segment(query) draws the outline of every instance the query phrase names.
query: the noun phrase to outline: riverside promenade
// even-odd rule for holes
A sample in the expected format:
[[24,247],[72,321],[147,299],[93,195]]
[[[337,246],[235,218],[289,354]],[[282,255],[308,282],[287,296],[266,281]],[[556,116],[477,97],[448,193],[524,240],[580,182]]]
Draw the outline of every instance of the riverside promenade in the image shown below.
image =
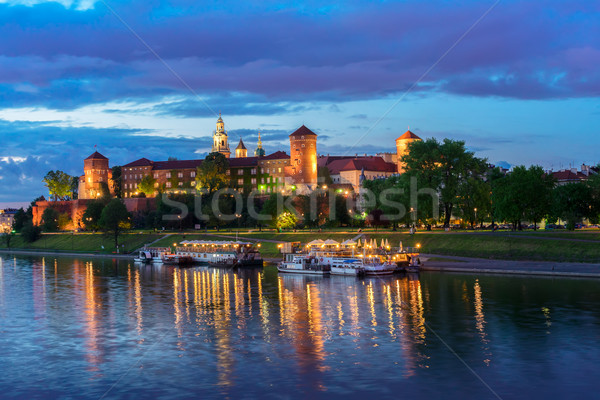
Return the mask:
[[430,259],[422,266],[422,271],[451,272],[476,273],[507,274],[534,275],[554,276],[577,277],[587,277],[600,278],[600,263],[593,264],[589,263],[560,262],[544,261],[520,261],[488,259],[443,255],[427,254],[422,254],[421,257]]

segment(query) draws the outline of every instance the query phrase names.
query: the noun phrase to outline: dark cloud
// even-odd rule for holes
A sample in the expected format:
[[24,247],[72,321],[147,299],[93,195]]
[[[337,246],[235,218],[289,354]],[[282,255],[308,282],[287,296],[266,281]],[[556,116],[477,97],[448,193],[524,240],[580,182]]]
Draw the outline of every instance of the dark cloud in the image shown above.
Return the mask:
[[[173,3],[137,2],[115,4],[113,8],[197,93],[210,96],[232,92],[257,94],[274,103],[271,107],[248,105],[239,108],[240,113],[283,112],[294,106],[277,102],[325,99],[339,101],[372,98],[407,90],[490,5],[475,1],[451,2],[415,2],[352,2],[342,8],[335,5],[285,3],[250,6],[240,2],[225,2],[209,6],[186,2]],[[62,108],[111,100],[189,93],[186,87],[99,2],[92,10],[78,11],[52,2],[31,7],[0,5],[0,67],[1,85],[0,104],[21,105],[34,104]],[[595,96],[600,92],[600,71],[595,67],[600,60],[600,27],[596,22],[600,14],[596,2],[502,2],[424,78],[417,91],[439,91],[480,96],[497,96],[526,99]],[[184,115],[207,112],[201,106],[180,104],[166,107],[164,111]]]

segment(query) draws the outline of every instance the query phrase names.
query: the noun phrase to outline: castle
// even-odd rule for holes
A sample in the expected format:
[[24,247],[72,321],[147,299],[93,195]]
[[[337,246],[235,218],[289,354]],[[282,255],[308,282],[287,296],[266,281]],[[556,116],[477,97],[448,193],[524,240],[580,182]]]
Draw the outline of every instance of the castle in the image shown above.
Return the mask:
[[[266,155],[259,131],[257,147],[252,156],[248,156],[248,151],[241,137],[232,157],[224,122],[220,113],[213,136],[212,152],[222,153],[229,161],[228,175],[230,179],[229,187],[243,192],[258,191],[261,195],[279,192],[304,194],[318,188],[318,168],[326,167],[335,185],[357,192],[361,174],[368,179],[380,178],[403,172],[404,168],[400,160],[403,155],[407,153],[409,143],[421,139],[409,130],[396,140],[396,153],[387,153],[374,156],[317,156],[317,134],[303,125],[289,135],[290,147],[289,155],[282,150]],[[166,191],[177,192],[193,189],[196,183],[197,168],[202,164],[203,160],[179,160],[157,161],[142,158],[122,166],[122,186],[123,198],[140,196],[138,186],[143,177],[150,174],[155,179],[156,196],[161,188]],[[86,174],[98,176],[98,172],[90,172],[86,170]]]
[[[221,153],[228,158],[229,166],[227,172],[230,188],[247,193],[254,191],[264,195],[275,193],[292,194],[307,194],[318,188],[326,186],[318,177],[320,168],[326,168],[333,183],[331,189],[358,194],[363,180],[383,178],[403,172],[402,156],[406,154],[410,143],[421,139],[409,130],[396,140],[396,152],[378,154],[374,156],[343,156],[317,155],[317,134],[303,125],[289,135],[290,152],[278,151],[268,154],[263,147],[260,131],[258,135],[257,146],[251,157],[241,137],[232,157],[223,120],[220,114],[213,135],[212,151]],[[146,175],[154,177],[156,191],[150,197],[154,197],[162,190],[175,193],[182,193],[195,188],[197,168],[202,165],[202,159],[156,161],[140,158],[121,167],[121,191],[124,202],[130,212],[152,209],[155,205],[152,199],[142,198],[138,185]],[[73,229],[81,226],[81,219],[88,202],[107,194],[114,195],[115,184],[108,158],[95,150],[84,162],[84,173],[79,179],[79,196],[77,200],[56,202],[40,201],[33,207],[34,224],[39,224],[44,210],[50,206],[70,215]]]

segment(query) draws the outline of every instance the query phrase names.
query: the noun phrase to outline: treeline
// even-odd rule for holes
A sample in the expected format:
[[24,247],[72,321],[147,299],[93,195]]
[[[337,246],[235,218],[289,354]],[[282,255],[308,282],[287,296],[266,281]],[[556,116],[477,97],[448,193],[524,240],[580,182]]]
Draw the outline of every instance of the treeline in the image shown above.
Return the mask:
[[401,159],[405,166],[405,173],[386,179],[367,181],[363,185],[374,194],[364,202],[368,211],[378,210],[384,214],[392,224],[415,224],[434,225],[441,223],[448,228],[452,219],[461,219],[465,225],[481,227],[485,224],[510,223],[514,229],[520,229],[526,221],[536,226],[543,220],[549,223],[556,223],[559,219],[566,222],[567,228],[574,229],[576,225],[586,219],[593,223],[598,223],[600,212],[600,176],[592,173],[587,181],[558,185],[552,176],[538,166],[525,167],[520,165],[505,175],[499,168],[492,168],[485,159],[476,157],[473,152],[467,150],[464,142],[445,139],[441,142],[432,138],[424,141],[417,141],[409,144],[409,153]]

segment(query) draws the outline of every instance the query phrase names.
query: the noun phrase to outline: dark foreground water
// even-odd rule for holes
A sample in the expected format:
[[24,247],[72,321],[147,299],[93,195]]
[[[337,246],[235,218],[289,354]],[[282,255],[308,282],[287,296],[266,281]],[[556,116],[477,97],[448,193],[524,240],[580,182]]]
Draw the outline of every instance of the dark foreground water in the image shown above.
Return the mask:
[[380,398],[513,399],[599,398],[600,390],[600,281],[423,273],[419,279],[395,277],[359,280],[345,277],[320,278],[277,274],[273,266],[261,271],[227,271],[200,267],[184,270],[167,267],[136,266],[124,260],[10,257],[2,254],[0,265],[0,398],[243,398]]

